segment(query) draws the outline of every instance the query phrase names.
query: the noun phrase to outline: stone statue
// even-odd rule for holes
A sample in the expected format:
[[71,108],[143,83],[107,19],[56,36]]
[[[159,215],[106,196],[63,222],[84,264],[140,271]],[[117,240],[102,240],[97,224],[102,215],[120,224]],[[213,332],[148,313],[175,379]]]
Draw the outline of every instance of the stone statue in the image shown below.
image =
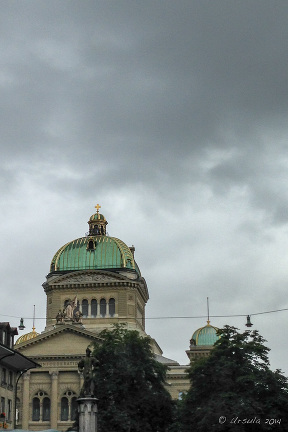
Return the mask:
[[75,295],[75,298],[73,300],[69,299],[67,305],[64,310],[65,316],[65,317],[69,319],[74,320],[74,311],[77,305],[77,299]]
[[196,341],[192,338],[190,341],[190,346],[196,346]]
[[56,316],[56,322],[58,323],[62,323],[64,319],[64,314],[61,310],[60,308],[59,311]]
[[82,323],[82,316],[83,316],[82,312],[81,312],[78,310],[77,310],[74,315],[75,319],[76,322],[78,323]]
[[80,397],[90,397],[94,396],[94,390],[93,372],[96,367],[97,367],[98,363],[98,362],[95,358],[91,357],[91,351],[88,346],[86,350],[86,355],[85,359],[82,359],[78,364],[78,369],[80,373],[83,373],[84,379],[83,387],[82,388],[80,393]]

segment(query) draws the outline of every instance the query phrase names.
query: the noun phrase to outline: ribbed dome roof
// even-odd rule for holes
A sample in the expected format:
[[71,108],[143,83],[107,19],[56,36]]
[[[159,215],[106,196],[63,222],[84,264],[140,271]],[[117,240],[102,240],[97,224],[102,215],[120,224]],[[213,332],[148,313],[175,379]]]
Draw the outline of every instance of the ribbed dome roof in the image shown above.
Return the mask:
[[126,269],[132,271],[136,271],[140,276],[140,272],[134,260],[133,251],[122,241],[117,238],[106,235],[106,226],[108,223],[104,216],[98,212],[100,207],[98,204],[97,213],[93,214],[88,221],[89,227],[89,235],[76,239],[66,244],[59,249],[54,256],[51,262],[50,271],[55,272],[98,269],[121,270]]
[[92,221],[100,220],[102,221],[106,221],[105,217],[101,214],[100,213],[96,213],[92,215],[89,220]]
[[19,337],[15,343],[15,345],[19,344],[23,342],[25,342],[34,338],[40,334],[36,332],[34,328],[32,331],[33,332],[30,332]]
[[67,271],[93,269],[121,269],[125,268],[131,270],[137,270],[132,253],[127,245],[117,238],[105,236],[87,236],[71,241],[59,249],[54,256],[51,263],[51,271]]
[[190,342],[194,345],[198,346],[202,346],[213,345],[219,338],[219,337],[216,333],[218,329],[217,327],[211,326],[209,320],[207,324],[207,325],[196,330],[193,334]]

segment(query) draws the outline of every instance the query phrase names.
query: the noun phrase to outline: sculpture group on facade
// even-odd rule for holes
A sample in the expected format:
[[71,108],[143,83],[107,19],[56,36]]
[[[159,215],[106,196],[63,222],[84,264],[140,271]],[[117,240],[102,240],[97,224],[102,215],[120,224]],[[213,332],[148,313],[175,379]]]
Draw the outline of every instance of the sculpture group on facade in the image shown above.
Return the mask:
[[66,321],[70,321],[78,323],[82,323],[82,317],[83,315],[81,311],[79,310],[77,302],[77,297],[75,296],[74,300],[69,299],[63,309],[62,311],[60,308],[56,316],[56,320],[57,324],[62,323]]

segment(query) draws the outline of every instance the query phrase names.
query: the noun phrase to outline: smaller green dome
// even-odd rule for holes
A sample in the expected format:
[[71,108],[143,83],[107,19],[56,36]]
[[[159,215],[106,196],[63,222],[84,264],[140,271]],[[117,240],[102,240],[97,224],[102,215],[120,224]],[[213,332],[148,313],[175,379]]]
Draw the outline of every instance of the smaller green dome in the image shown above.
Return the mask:
[[214,345],[214,343],[220,338],[217,334],[218,328],[210,325],[210,322],[208,321],[206,326],[202,327],[198,329],[194,332],[190,341],[191,345],[202,346],[209,346]]

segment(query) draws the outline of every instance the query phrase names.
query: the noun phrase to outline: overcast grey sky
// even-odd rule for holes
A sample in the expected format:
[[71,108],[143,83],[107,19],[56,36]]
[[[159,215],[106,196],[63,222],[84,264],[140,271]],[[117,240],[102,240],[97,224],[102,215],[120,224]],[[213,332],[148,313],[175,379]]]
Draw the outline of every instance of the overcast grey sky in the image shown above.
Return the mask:
[[[33,1],[2,0],[0,19],[0,144],[1,148],[0,173],[1,291],[2,295],[0,320],[18,326],[19,316],[31,317],[36,304],[36,331],[42,331],[45,325],[46,297],[42,287],[53,255],[64,243],[84,235],[88,228],[87,222],[97,202],[108,221],[108,233],[136,247],[136,260],[148,285],[150,297],[147,307],[147,318],[206,316],[206,296],[210,299],[210,315],[246,315],[288,307],[288,143],[287,139],[288,85],[288,5],[287,1],[243,0],[239,1],[173,0]],[[193,330],[206,324],[206,318],[147,319],[147,332],[158,341],[166,356],[183,363],[189,362],[186,353]],[[272,369],[280,368],[288,375],[287,337],[288,311],[252,316],[254,326],[268,341]],[[215,318],[210,323],[218,327],[229,324],[245,330],[245,317]],[[26,332],[32,329],[32,320],[25,319]]]

